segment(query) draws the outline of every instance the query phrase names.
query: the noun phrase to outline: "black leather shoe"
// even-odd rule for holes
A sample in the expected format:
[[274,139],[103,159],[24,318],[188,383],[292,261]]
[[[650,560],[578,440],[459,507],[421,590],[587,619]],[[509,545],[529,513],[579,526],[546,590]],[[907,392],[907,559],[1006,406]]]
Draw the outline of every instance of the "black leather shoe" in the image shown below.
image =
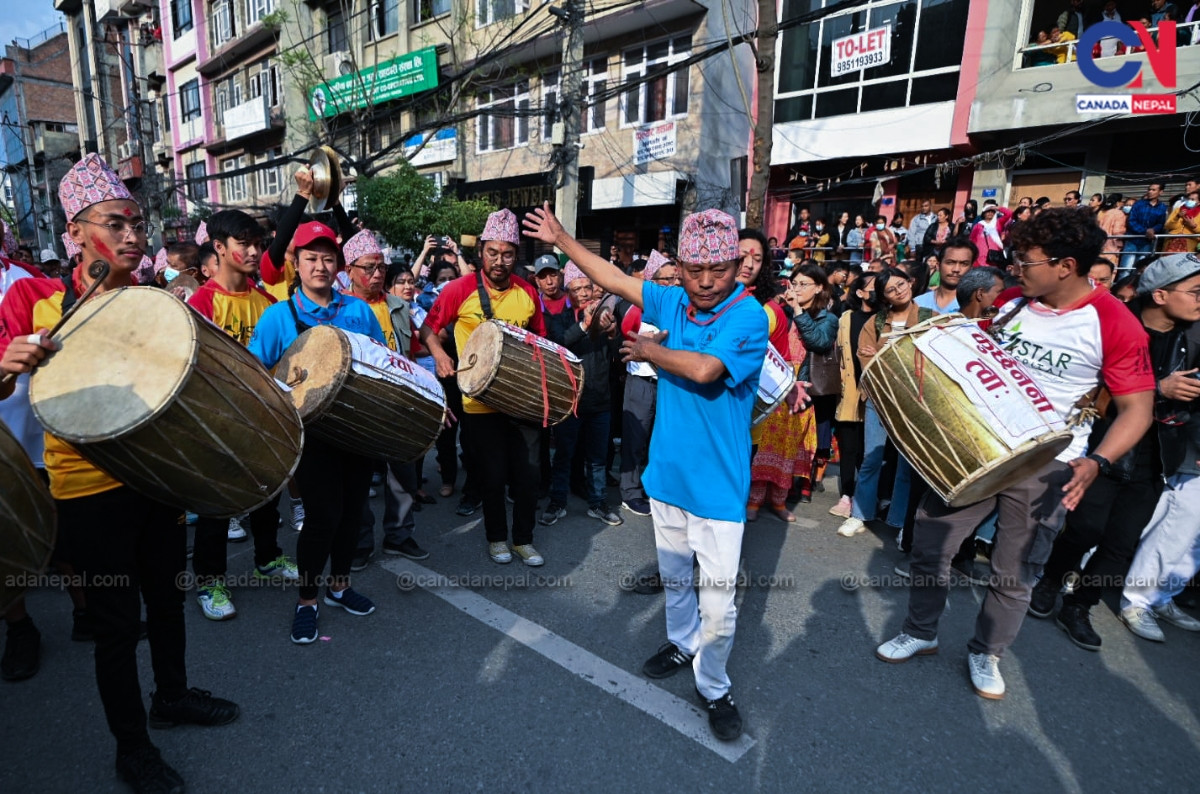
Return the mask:
[[191,687],[184,696],[174,702],[168,702],[156,693],[152,694],[152,704],[149,713],[149,726],[156,728],[169,728],[181,724],[191,724],[207,726],[216,726],[230,723],[237,719],[240,713],[239,707],[231,701],[213,697],[209,691]]
[[697,691],[697,693],[705,707],[713,733],[720,741],[733,741],[741,736],[743,729],[743,722],[731,696],[728,692],[720,698],[712,700],[707,699]]
[[1066,603],[1060,610],[1056,621],[1057,625],[1065,631],[1071,641],[1079,647],[1092,651],[1100,651],[1103,640],[1093,628],[1090,622],[1089,607],[1081,605]]

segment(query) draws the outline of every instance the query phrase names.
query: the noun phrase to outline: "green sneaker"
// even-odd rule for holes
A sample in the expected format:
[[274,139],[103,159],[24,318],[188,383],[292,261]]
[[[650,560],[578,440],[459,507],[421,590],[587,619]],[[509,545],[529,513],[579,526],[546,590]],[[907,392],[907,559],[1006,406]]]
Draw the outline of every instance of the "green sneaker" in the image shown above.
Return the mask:
[[231,602],[228,589],[223,583],[215,583],[215,584],[198,588],[197,600],[205,617],[211,620],[218,621],[230,619],[236,615],[236,610]]
[[257,580],[266,580],[279,578],[289,581],[299,581],[298,566],[287,555],[281,555],[265,565],[256,566],[254,575]]

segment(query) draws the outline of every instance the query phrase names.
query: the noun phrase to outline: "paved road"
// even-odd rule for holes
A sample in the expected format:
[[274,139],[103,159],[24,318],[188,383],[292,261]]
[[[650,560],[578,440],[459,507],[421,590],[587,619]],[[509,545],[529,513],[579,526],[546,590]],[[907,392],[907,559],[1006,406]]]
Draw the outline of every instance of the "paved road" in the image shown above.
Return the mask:
[[[872,648],[899,628],[907,593],[890,573],[899,555],[883,529],[848,540],[836,536],[830,495],[819,493],[791,528],[768,516],[749,526],[745,547],[747,573],[730,673],[748,735],[732,747],[712,742],[695,703],[690,673],[651,684],[637,673],[663,640],[663,598],[625,592],[630,576],[652,565],[654,550],[650,519],[631,517],[612,529],[587,518],[584,503],[572,498],[569,517],[537,532],[536,543],[549,562],[539,570],[490,563],[478,522],[456,517],[449,499],[418,514],[418,538],[433,554],[422,564],[382,557],[355,578],[355,587],[377,600],[378,612],[364,619],[322,610],[322,641],[302,648],[287,641],[294,593],[246,586],[233,593],[240,615],[226,624],[204,621],[192,598],[187,605],[190,683],[241,703],[243,717],[230,727],[152,732],[165,757],[183,773],[191,791],[548,791],[552,790],[727,791],[859,791],[888,787],[935,790],[1191,790],[1200,753],[1200,692],[1194,673],[1200,637],[1166,627],[1169,642],[1159,646],[1133,638],[1103,605],[1094,616],[1106,646],[1099,655],[1075,648],[1052,622],[1029,619],[1002,667],[1010,692],[1003,702],[983,701],[969,690],[965,647],[983,589],[956,587],[941,628],[941,655],[895,666],[876,661]],[[45,642],[43,669],[30,681],[0,685],[1,791],[121,791],[112,771],[112,749],[93,681],[89,646],[69,641],[70,608],[65,594],[39,589],[28,600]],[[251,571],[249,544],[230,546],[230,575]],[[148,651],[140,659],[145,692],[152,688]],[[288,529],[280,537],[290,552],[297,536]],[[439,585],[434,574],[467,580]],[[866,584],[847,591],[844,577]]]

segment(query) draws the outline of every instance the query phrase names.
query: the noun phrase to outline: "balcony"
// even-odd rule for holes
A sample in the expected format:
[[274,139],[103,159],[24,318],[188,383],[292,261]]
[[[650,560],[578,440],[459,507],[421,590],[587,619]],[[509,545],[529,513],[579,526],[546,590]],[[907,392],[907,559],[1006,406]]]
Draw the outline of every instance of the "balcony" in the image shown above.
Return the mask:
[[216,46],[209,57],[198,65],[198,71],[202,74],[208,76],[225,71],[238,65],[249,55],[256,54],[266,46],[276,40],[276,30],[265,25],[260,21],[247,22],[244,12],[245,4],[237,1],[230,8],[230,12],[236,15],[230,23],[234,36]]
[[82,0],[54,0],[54,7],[56,11],[66,14],[71,14],[78,13],[82,8]]
[[260,96],[227,109],[224,113],[223,118],[224,139],[228,142],[268,129],[271,125],[271,119],[265,96]]
[[206,127],[203,114],[188,121],[180,123],[178,127],[178,135],[179,145],[181,149],[191,147],[201,143],[206,134]]

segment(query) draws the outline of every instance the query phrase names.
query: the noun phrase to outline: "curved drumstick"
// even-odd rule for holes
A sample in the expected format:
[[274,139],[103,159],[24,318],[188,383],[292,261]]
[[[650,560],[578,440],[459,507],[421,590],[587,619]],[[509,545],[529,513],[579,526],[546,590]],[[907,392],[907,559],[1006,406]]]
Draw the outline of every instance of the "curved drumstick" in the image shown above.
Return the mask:
[[[47,337],[52,338],[73,315],[86,300],[91,296],[110,273],[111,267],[107,261],[101,260],[95,260],[88,268],[88,276],[93,279],[92,283],[68,310],[64,312],[58,322],[47,332]],[[16,377],[16,373],[7,373],[0,381],[0,385],[6,384]]]

